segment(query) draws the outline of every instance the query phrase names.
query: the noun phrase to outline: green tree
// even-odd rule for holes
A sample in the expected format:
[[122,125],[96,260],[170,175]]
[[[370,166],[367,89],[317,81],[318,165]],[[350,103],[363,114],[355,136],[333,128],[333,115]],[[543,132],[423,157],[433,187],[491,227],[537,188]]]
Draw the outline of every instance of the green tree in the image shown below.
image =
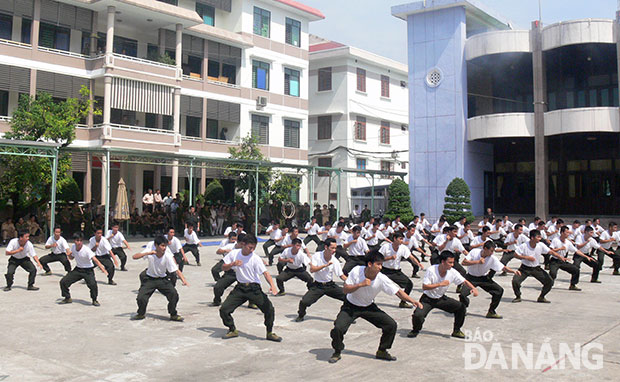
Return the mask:
[[216,178],[207,185],[205,192],[205,200],[212,203],[212,204],[223,201],[225,197],[224,189],[220,182]]
[[403,224],[407,224],[413,220],[414,214],[412,209],[408,184],[398,177],[392,182],[388,188],[389,195],[387,211],[384,216],[393,220],[396,216],[400,216]]
[[474,220],[474,216],[471,210],[471,192],[466,182],[461,178],[456,178],[451,181],[446,190],[446,194],[443,215],[445,215],[449,224],[453,224],[463,216],[467,218],[467,221],[471,222]]
[[77,183],[73,177],[65,177],[58,182],[57,193],[58,191],[57,197],[59,201],[70,202],[77,202],[82,200],[82,196],[81,192]]
[[[248,193],[250,200],[254,200],[256,181],[256,166],[239,163],[233,163],[225,173],[227,175],[236,178],[235,186],[238,191],[243,194]],[[240,146],[228,148],[231,159],[257,161],[266,161],[265,157],[260,150],[257,138],[250,134],[241,140]],[[269,199],[269,187],[272,176],[272,171],[270,167],[264,166],[259,166],[258,186],[259,194],[259,204],[262,205]]]
[[[54,142],[66,147],[75,139],[75,126],[88,115],[91,105],[89,89],[83,86],[80,90],[80,98],[72,98],[62,101],[55,101],[49,93],[39,92],[35,98],[24,94],[19,98],[18,106],[12,116],[10,132],[6,133],[5,138],[17,140]],[[3,170],[0,174],[0,199],[12,199],[14,206],[14,216],[20,216],[34,207],[40,207],[44,205],[50,200],[52,177],[51,171],[52,163],[50,159],[31,156],[18,156],[6,155],[0,157],[0,166]],[[71,166],[71,156],[67,152],[59,156],[58,179],[59,185],[64,181]]]

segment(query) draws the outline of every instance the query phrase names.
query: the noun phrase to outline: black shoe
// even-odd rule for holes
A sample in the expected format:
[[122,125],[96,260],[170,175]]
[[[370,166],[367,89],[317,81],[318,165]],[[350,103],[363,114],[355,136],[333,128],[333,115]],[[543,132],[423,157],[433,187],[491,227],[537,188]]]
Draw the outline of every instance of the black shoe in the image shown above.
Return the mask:
[[296,322],[300,322],[304,321],[304,316],[299,316],[297,317],[296,317],[294,321]]
[[330,358],[329,358],[328,362],[333,364],[334,363],[338,362],[341,358],[341,353],[337,352],[334,352]]
[[145,319],[145,315],[137,314],[136,314],[131,317],[131,320],[141,320]]
[[453,334],[452,332],[451,337],[453,337],[463,339],[465,338],[465,334],[460,330],[456,330],[458,331],[453,331]]
[[420,279],[419,278],[421,277],[419,276],[415,273],[413,273],[411,277],[412,278]]
[[93,300],[92,303],[92,305],[97,307],[101,305],[100,304],[97,300]]
[[408,332],[407,337],[410,338],[414,338],[418,336],[419,332],[418,331],[410,330],[412,331]]
[[398,359],[397,358],[393,356],[386,350],[378,350],[376,353],[375,358],[378,359],[389,361],[395,361]]
[[597,280],[592,280],[589,282],[594,283],[603,283],[601,281]]
[[539,297],[537,300],[538,303],[549,303],[551,302],[543,297]]
[[276,342],[281,342],[282,340],[282,338],[277,335],[273,332],[269,332],[268,334],[267,332],[266,339],[268,340]]
[[210,303],[210,306],[215,307],[220,306],[221,304],[221,302],[213,301],[214,302]]
[[577,287],[576,285],[570,285],[569,290],[574,291],[581,291],[582,289]]
[[286,292],[282,291],[280,291],[275,295],[278,296],[282,296],[286,295]]
[[128,271],[125,267],[121,267],[120,271]]
[[177,314],[178,315],[171,315],[170,318],[171,321],[182,322],[184,321],[184,318],[181,316]]
[[199,262],[198,261],[196,265],[199,267],[201,266],[201,263]]
[[58,303],[60,304],[68,304],[72,303],[72,299],[70,298],[65,298]]
[[6,291],[10,291],[11,290],[11,286],[7,286],[2,290]]
[[117,283],[115,281],[111,280],[109,280],[108,283],[108,285],[117,285]]
[[32,291],[37,291],[41,288],[39,288],[33,285],[31,285],[27,287],[27,290]]
[[516,297],[512,300],[512,303],[518,303],[522,302],[522,300],[520,296]]

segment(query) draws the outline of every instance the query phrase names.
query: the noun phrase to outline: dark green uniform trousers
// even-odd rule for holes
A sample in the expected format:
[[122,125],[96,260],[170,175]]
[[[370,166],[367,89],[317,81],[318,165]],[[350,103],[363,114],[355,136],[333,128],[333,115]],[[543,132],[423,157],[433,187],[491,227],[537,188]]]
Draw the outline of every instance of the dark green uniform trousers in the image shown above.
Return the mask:
[[340,287],[333,281],[325,283],[317,282],[315,281],[310,285],[308,290],[301,300],[299,304],[298,314],[300,317],[304,317],[306,313],[306,309],[319,300],[322,296],[326,295],[337,300],[344,301],[345,295],[342,287]]
[[156,290],[163,294],[168,299],[168,311],[171,316],[177,315],[177,309],[176,309],[179,298],[178,294],[170,279],[167,277],[157,278],[151,277],[145,274],[143,279],[141,279],[141,285],[139,289],[137,298],[138,310],[139,315],[145,315],[149,299]]
[[90,291],[90,296],[92,300],[96,300],[98,295],[98,288],[95,277],[94,272],[94,268],[82,268],[76,267],[72,270],[61,279],[59,284],[60,284],[61,293],[64,298],[71,298],[69,287],[76,282],[83,279]]
[[267,295],[262,290],[260,284],[254,283],[238,283],[229,295],[220,308],[220,315],[224,325],[232,331],[236,329],[232,314],[236,308],[248,301],[257,306],[264,315],[264,323],[268,332],[272,332],[275,315],[275,310]]
[[45,272],[50,272],[51,270],[48,264],[55,262],[59,262],[63,265],[66,272],[71,272],[71,266],[66,254],[64,253],[59,254],[51,253],[48,255],[44,256],[39,260]]
[[224,273],[223,277],[220,277],[217,281],[214,287],[214,298],[213,303],[221,303],[221,298],[223,295],[225,290],[231,285],[237,281],[235,271],[232,269]]

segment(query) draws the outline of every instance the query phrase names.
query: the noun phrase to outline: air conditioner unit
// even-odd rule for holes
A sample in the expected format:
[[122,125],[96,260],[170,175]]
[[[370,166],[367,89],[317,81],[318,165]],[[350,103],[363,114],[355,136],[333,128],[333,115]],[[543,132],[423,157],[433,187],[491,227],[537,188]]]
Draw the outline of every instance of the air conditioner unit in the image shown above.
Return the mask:
[[261,96],[260,96],[256,98],[257,103],[257,107],[263,107],[267,106],[267,101],[268,103],[267,97]]

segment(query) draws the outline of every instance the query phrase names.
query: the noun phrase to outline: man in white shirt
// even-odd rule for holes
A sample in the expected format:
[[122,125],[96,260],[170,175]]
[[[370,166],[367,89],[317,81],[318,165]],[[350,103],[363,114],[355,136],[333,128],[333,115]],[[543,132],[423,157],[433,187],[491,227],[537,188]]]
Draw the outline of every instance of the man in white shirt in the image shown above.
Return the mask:
[[[493,281],[491,272],[495,273],[500,271],[512,273],[519,275],[519,270],[515,271],[501,263],[493,254],[496,248],[495,243],[491,241],[486,241],[482,248],[475,249],[469,252],[463,261],[463,265],[467,267],[467,273],[464,278],[476,287],[481,288],[491,295],[491,302],[485,318],[499,319],[503,318],[495,312],[503,295],[504,290],[500,285]],[[469,306],[469,300],[468,296],[471,292],[468,287],[463,287],[459,297],[460,301],[467,307]]]
[[118,261],[115,255],[112,251],[112,248],[108,240],[103,236],[103,232],[101,228],[97,228],[95,232],[95,236],[91,237],[89,241],[89,248],[95,253],[97,258],[105,268],[107,272],[108,280],[108,285],[118,285],[113,279],[115,272],[115,266],[119,265]]
[[545,270],[540,267],[540,259],[543,254],[550,253],[556,257],[559,257],[558,253],[541,243],[541,234],[539,230],[535,229],[529,232],[530,239],[529,241],[517,247],[515,251],[515,257],[521,261],[521,265],[519,269],[520,275],[515,275],[512,281],[512,285],[515,296],[512,302],[517,303],[522,301],[520,289],[524,280],[531,276],[537,279],[543,286],[537,302],[542,303],[550,303],[545,297],[549,292],[553,285],[553,280]]
[[279,264],[286,264],[276,278],[276,283],[278,287],[278,292],[277,296],[281,296],[285,295],[284,283],[289,280],[295,277],[305,282],[307,287],[312,283],[312,278],[306,270],[306,265],[311,261],[309,254],[302,249],[302,240],[296,237],[291,240],[291,245],[283,251],[278,260]]
[[[579,267],[573,264],[568,262],[568,257],[569,253],[574,253],[573,257],[578,256],[585,256],[582,252],[578,250],[568,238],[570,232],[568,226],[562,226],[560,229],[560,236],[553,239],[551,243],[550,248],[556,251],[561,257],[561,258],[554,257],[549,261],[550,269],[549,273],[551,278],[555,281],[559,268],[571,275],[569,290],[580,291],[581,289],[577,287],[579,281],[580,271]],[[587,256],[585,257],[589,258],[591,257]]]
[[[445,251],[449,251],[455,255],[453,264],[451,267],[464,276],[467,273],[459,261],[461,254],[467,254],[468,252],[457,237],[456,238],[457,231],[455,226],[449,226],[445,228],[445,234],[437,237],[435,242],[437,251],[433,254],[435,258],[431,258],[431,264],[440,264],[439,253]],[[457,286],[457,292],[460,292],[460,288]]]
[[325,224],[325,225],[320,227],[318,232],[317,235],[318,235],[321,242],[318,246],[316,250],[316,251],[320,251],[324,250],[325,244],[324,246],[325,241],[328,237],[328,234],[332,227],[330,223]]
[[[175,231],[174,227],[170,226],[167,230],[167,234],[166,238],[168,241],[168,248],[173,255],[175,261],[180,271],[183,272],[184,265],[189,262],[182,247],[181,241],[175,236]],[[176,286],[176,279],[177,281],[176,273],[171,273],[170,278],[174,286]]]
[[483,220],[478,223],[478,231],[479,233],[482,232],[482,228],[486,226],[487,227],[492,228],[492,224],[490,221],[491,217],[487,215],[485,215],[484,217],[483,215]]
[[471,243],[475,238],[473,233],[471,229],[471,223],[467,221],[461,225],[463,226],[457,230],[457,238],[460,240],[464,247],[467,251],[471,250],[471,246],[470,248]]
[[148,266],[146,272],[146,277],[139,289],[137,298],[138,310],[136,315],[132,316],[131,320],[141,320],[145,318],[146,310],[149,300],[153,293],[157,290],[167,298],[168,302],[168,312],[170,315],[170,320],[180,322],[184,320],[178,313],[176,308],[179,298],[178,293],[168,276],[171,273],[175,273],[185,286],[189,286],[182,272],[179,270],[172,253],[168,247],[168,240],[163,236],[156,236],[154,242],[147,243],[146,248],[143,252],[132,255],[134,260],[145,258],[148,262]]
[[[518,222],[514,227],[513,231],[507,235],[508,236],[504,239],[504,243],[506,247],[506,251],[502,255],[500,262],[505,265],[506,265],[514,258],[516,249],[519,246],[525,243],[529,240],[527,236],[522,233],[524,228],[522,224]],[[507,272],[503,272],[498,276],[505,276]]]
[[[235,248],[238,240],[238,236],[237,232],[233,231],[229,233],[227,238],[221,241],[219,246],[216,252],[217,255],[221,255],[223,257]],[[214,281],[218,282],[221,278],[220,274],[222,271],[223,260],[219,260],[211,269],[211,271]],[[229,271],[233,278],[234,276],[234,271]],[[246,234],[241,234],[244,236]],[[233,283],[231,282],[229,285]]]
[[186,242],[183,246],[184,253],[191,252],[195,258],[197,266],[201,266],[200,257],[200,253],[198,248],[203,246],[199,239],[195,230],[194,229],[194,225],[191,221],[187,223],[187,228],[184,232],[184,238]]
[[312,257],[310,265],[310,271],[313,275],[314,281],[309,287],[308,290],[299,303],[298,316],[294,321],[299,322],[304,320],[307,308],[319,300],[322,296],[326,295],[337,300],[344,301],[345,295],[342,287],[338,286],[333,280],[334,275],[344,281],[348,278],[344,274],[341,267],[340,262],[335,259],[334,256],[336,249],[336,243],[334,239],[327,239],[324,251],[315,253]]
[[370,228],[367,229],[366,237],[364,237],[370,250],[379,249],[381,245],[387,238],[383,234],[379,228],[379,223],[375,221]]
[[[608,230],[602,231],[599,235],[599,241],[601,248],[596,251],[600,270],[603,270],[605,255],[611,257],[613,261],[614,275],[617,275],[618,268],[620,265],[620,256],[612,250],[612,245],[616,240],[614,236],[617,232],[618,227],[616,223],[612,221],[608,225]],[[603,249],[611,252],[611,254],[604,252]]]
[[343,246],[348,252],[349,258],[346,262],[343,269],[343,273],[346,275],[356,266],[365,264],[364,260],[366,255],[369,251],[369,247],[365,239],[361,235],[362,227],[358,226],[354,226],[352,229],[352,233],[349,236],[346,242]]
[[490,230],[492,229],[487,226],[485,226],[481,228],[480,234],[476,236],[472,242],[470,244],[470,249],[474,249],[482,247],[486,241],[493,241],[490,237],[492,231]]
[[530,229],[529,229],[526,221],[523,217],[518,220],[518,224],[521,224],[523,228],[523,232],[522,232],[528,239],[529,241],[529,233]]
[[[279,235],[281,237],[281,232],[279,228],[279,222],[274,220],[272,220],[266,231],[266,234],[269,235],[269,239],[263,244],[263,248],[265,255],[265,257],[269,257],[270,250],[269,249],[273,246],[275,245],[275,237]],[[280,231],[280,232],[278,235],[278,231]]]
[[[529,231],[536,230],[538,230],[538,224],[541,220],[541,218],[536,216],[534,219],[534,220],[528,227]],[[543,223],[544,225],[544,222]]]
[[464,228],[465,223],[467,222],[467,218],[465,216],[461,216],[458,221],[455,222],[454,225],[455,226],[457,227],[457,230],[460,230],[463,226]]
[[[404,235],[399,232],[393,234],[392,243],[384,243],[379,250],[384,258],[383,265],[381,271],[384,274],[391,280],[404,290],[405,294],[409,295],[412,291],[413,285],[412,281],[402,272],[400,263],[402,259],[415,259],[412,255],[410,250],[406,246],[402,244]],[[399,304],[399,308],[411,308],[412,306],[401,300]]]
[[401,233],[407,230],[406,226],[401,222],[401,218],[400,216],[396,216],[393,221],[392,223],[392,227],[395,233],[396,232],[401,232]]
[[344,284],[345,299],[340,311],[337,316],[330,334],[334,351],[329,360],[330,364],[341,360],[341,353],[344,348],[343,339],[350,325],[358,318],[362,318],[377,327],[382,329],[382,334],[376,355],[377,359],[392,361],[397,359],[387,352],[392,346],[397,329],[397,324],[392,318],[375,304],[374,300],[381,291],[389,295],[395,295],[401,299],[421,309],[423,305],[409,296],[385,275],[381,273],[383,261],[383,255],[377,250],[372,250],[366,257],[366,265],[353,268]]
[[224,264],[222,268],[225,272],[232,269],[236,272],[237,284],[233,290],[228,296],[220,308],[220,316],[224,324],[229,330],[223,339],[235,338],[239,336],[232,315],[235,309],[248,300],[259,308],[264,315],[264,321],[267,332],[266,339],[271,341],[280,342],[282,338],[273,333],[273,326],[275,315],[275,310],[267,295],[261,290],[260,277],[262,274],[269,284],[271,293],[277,295],[277,289],[271,276],[265,267],[264,263],[254,251],[257,243],[256,237],[248,233],[243,239],[241,244],[242,248],[231,251],[224,258]]
[[508,215],[504,215],[503,218],[503,222],[504,230],[508,233],[512,232],[514,227],[514,223],[510,221]]
[[153,213],[154,195],[153,197],[152,189],[148,189],[147,194],[146,192],[142,199],[144,210],[149,211],[147,212]]
[[110,244],[112,248],[112,252],[119,258],[120,262],[120,271],[127,271],[126,267],[127,257],[125,253],[123,248],[123,244],[126,246],[127,250],[131,250],[129,244],[122,233],[119,230],[119,223],[114,221],[111,227],[112,229],[108,231],[106,237]]
[[7,272],[5,276],[7,284],[3,291],[10,291],[13,284],[15,272],[18,266],[22,268],[29,274],[28,281],[28,285],[27,289],[33,291],[39,290],[39,288],[34,285],[36,276],[36,269],[31,260],[32,257],[42,270],[42,266],[35,252],[32,244],[29,240],[29,232],[21,229],[18,233],[18,237],[10,240],[6,248],[6,255],[10,257],[8,261]]
[[431,235],[436,236],[442,233],[445,228],[449,226],[444,215],[442,215],[436,223],[432,225],[431,230],[430,228]]
[[383,221],[385,222],[379,226],[379,229],[386,238],[389,238],[395,231],[393,227],[392,228],[391,220],[387,218]]
[[[237,281],[234,270],[231,269],[227,271],[221,277],[219,274],[222,270],[225,261],[222,258],[212,269],[212,274],[216,282],[214,286],[214,298],[210,306],[221,306],[221,298],[228,287]],[[229,233],[227,243],[222,242],[216,253],[225,257],[226,255],[234,250],[241,248],[241,241],[245,236],[245,234],[236,235],[238,234],[234,231]]]
[[102,264],[97,258],[95,254],[88,247],[83,245],[83,236],[82,232],[77,232],[73,235],[74,243],[69,251],[68,258],[76,261],[76,266],[59,281],[62,297],[65,298],[58,303],[63,304],[67,304],[72,303],[69,287],[76,282],[83,279],[89,289],[93,306],[101,306],[97,299],[98,295],[98,289],[94,273],[95,264],[107,276],[107,272]]
[[310,222],[306,223],[306,224],[304,228],[307,234],[303,241],[305,245],[312,241],[317,245],[317,248],[321,243],[321,241],[318,236],[318,231],[319,233],[320,228],[316,221],[316,217],[313,216]]
[[423,306],[416,309],[413,314],[412,321],[413,329],[406,335],[410,338],[417,337],[423,326],[425,319],[430,312],[435,308],[454,314],[454,321],[453,330],[451,336],[458,338],[465,338],[465,334],[460,330],[464,323],[466,312],[466,306],[461,302],[446,296],[445,294],[450,284],[454,284],[459,285],[464,284],[470,289],[474,296],[478,296],[478,290],[457,271],[452,267],[455,263],[455,254],[446,250],[440,253],[439,260],[439,264],[432,265],[426,272],[423,284],[423,292],[420,302]]
[[71,267],[70,262],[67,257],[70,252],[70,248],[66,240],[61,235],[61,227],[55,227],[54,230],[53,235],[49,237],[45,244],[45,249],[51,249],[51,253],[42,257],[40,262],[45,272],[44,275],[51,275],[52,273],[48,263],[61,262],[64,268],[67,273],[71,271]]
[[[584,229],[584,233],[576,237],[575,244],[576,248],[580,250],[584,254],[589,256],[595,250],[600,250],[606,254],[613,255],[612,251],[603,248],[592,236],[595,230],[590,226],[586,226]],[[600,266],[597,260],[591,257],[573,256],[573,262],[579,269],[582,262],[589,266],[593,269],[591,279],[591,283],[602,283],[598,279],[600,270]]]
[[328,233],[328,238],[332,238],[336,240],[337,246],[336,254],[335,255],[337,259],[342,258],[346,261],[348,261],[349,256],[344,248],[344,244],[348,238],[348,234],[344,230],[345,226],[345,222],[339,222],[336,227],[332,227]]
[[284,227],[276,232],[274,236],[274,240],[275,244],[268,257],[269,262],[269,266],[273,265],[273,260],[276,255],[282,253],[285,249],[282,245],[285,238],[287,237],[289,229],[288,227]]
[[407,231],[404,235],[403,239],[403,243],[409,250],[413,258],[408,258],[407,260],[412,266],[412,278],[419,278],[417,273],[420,269],[424,269],[424,267],[421,263],[420,259],[414,254],[414,251],[417,252],[423,256],[426,254],[424,250],[421,249],[421,243],[426,242],[430,245],[421,235],[417,232],[415,224],[410,224]]
[[[293,240],[299,237],[299,231],[298,227],[291,227],[288,234],[284,238],[281,242],[281,248],[283,249],[282,253],[287,249],[293,246]],[[303,241],[301,243],[301,250],[307,254],[308,258],[308,262],[310,258],[310,253]],[[287,263],[278,261],[277,266],[278,273],[282,272],[286,264]]]

